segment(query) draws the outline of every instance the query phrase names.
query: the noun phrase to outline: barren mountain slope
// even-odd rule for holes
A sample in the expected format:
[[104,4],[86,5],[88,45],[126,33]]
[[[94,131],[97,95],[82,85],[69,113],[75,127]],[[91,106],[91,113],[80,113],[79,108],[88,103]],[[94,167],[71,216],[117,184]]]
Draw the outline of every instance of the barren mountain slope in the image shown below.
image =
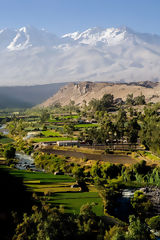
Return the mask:
[[160,101],[160,83],[147,84],[147,83],[148,82],[144,83],[120,84],[106,83],[81,82],[79,83],[71,83],[61,88],[57,93],[40,105],[42,107],[46,107],[59,103],[63,106],[69,104],[71,100],[75,102],[76,105],[82,105],[85,100],[87,104],[92,98],[99,99],[105,94],[113,94],[115,99],[116,98],[121,98],[125,100],[128,94],[132,94],[133,92],[134,97],[138,96],[142,94],[145,95],[147,101],[157,102]]

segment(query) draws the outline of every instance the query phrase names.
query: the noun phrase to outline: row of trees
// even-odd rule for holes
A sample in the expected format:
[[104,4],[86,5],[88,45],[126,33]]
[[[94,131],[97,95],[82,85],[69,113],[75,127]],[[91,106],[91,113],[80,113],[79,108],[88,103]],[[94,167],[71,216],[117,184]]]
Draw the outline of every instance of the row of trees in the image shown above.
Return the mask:
[[94,99],[93,99],[88,103],[88,107],[85,100],[83,103],[84,103],[83,108],[84,106],[84,111],[89,111],[93,113],[94,113],[97,111],[114,111],[118,109],[119,109],[120,106],[125,105],[133,106],[140,105],[145,105],[146,103],[145,96],[141,94],[140,96],[134,97],[133,94],[128,94],[126,99],[124,102],[121,98],[117,99],[114,99],[114,96],[111,94],[104,94],[104,95],[100,100]]

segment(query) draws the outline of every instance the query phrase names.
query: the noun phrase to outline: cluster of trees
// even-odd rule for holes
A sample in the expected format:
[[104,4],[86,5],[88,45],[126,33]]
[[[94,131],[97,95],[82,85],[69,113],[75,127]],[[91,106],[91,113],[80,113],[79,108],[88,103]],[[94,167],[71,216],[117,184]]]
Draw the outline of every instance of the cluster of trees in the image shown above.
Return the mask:
[[10,160],[14,159],[15,157],[16,149],[13,144],[4,144],[6,145],[2,145],[4,146],[0,148],[0,155],[4,157],[5,159],[9,161]]
[[[88,111],[87,116],[95,119],[99,122],[99,127],[90,128],[86,129],[80,133],[79,139],[87,142],[91,144],[95,143],[96,144],[104,144],[116,142],[118,143],[121,140],[125,140],[132,145],[136,144],[138,139],[140,139],[140,142],[145,146],[146,150],[151,150],[154,154],[160,155],[160,113],[159,115],[160,106],[159,104],[149,105],[145,106],[144,111],[138,111],[131,106],[137,104],[139,104],[135,102],[138,101],[140,105],[143,101],[143,95],[135,98],[132,95],[127,98],[128,105],[130,105],[129,109],[120,108],[118,112],[113,114],[107,112],[107,108],[103,107],[97,107],[99,102],[100,105],[101,100],[92,100],[91,104],[92,108],[92,111]],[[134,100],[134,103],[130,104],[131,100]],[[95,102],[98,101],[98,103]]]
[[148,107],[144,109],[144,113],[141,117],[141,127],[140,136],[142,144],[146,147],[146,149],[150,150],[158,155],[160,155],[160,117],[158,113],[159,107],[159,105],[155,105],[157,106],[150,107],[150,108]]
[[145,105],[146,103],[145,96],[141,94],[140,96],[134,97],[133,94],[128,94],[125,102],[120,99],[114,99],[114,96],[111,94],[104,94],[104,95],[100,100],[94,99],[92,99],[89,103],[87,107],[85,100],[84,103],[84,111],[87,111],[92,112],[93,115],[96,111],[113,111],[118,110],[120,106],[125,104],[131,106],[141,105]]
[[[18,224],[14,235],[13,240],[20,240],[35,239],[40,240],[47,239],[51,239],[60,240],[58,239],[67,240],[73,239],[82,240],[90,240],[88,239],[97,240],[153,240],[155,239],[154,235],[150,231],[149,226],[144,222],[134,216],[130,216],[128,226],[123,225],[121,226],[115,225],[111,227],[111,223],[106,218],[97,217],[94,213],[92,209],[92,205],[87,204],[82,206],[78,215],[68,215],[64,214],[63,209],[52,208],[48,205],[42,203],[41,208],[34,206],[32,207],[33,211],[30,215],[24,214],[23,221]],[[155,221],[149,220],[150,226],[155,225]]]
[[104,94],[104,95],[100,100],[92,99],[89,103],[89,108],[92,112],[101,111],[106,111],[110,108],[114,106],[114,96],[111,94]]
[[127,230],[124,228],[119,226],[115,226],[110,229],[110,230],[106,232],[104,239],[105,240],[154,240],[156,239],[154,235],[150,232],[149,226],[144,222],[137,218],[133,215],[132,214],[129,218],[129,225]]
[[141,94],[140,96],[134,97],[133,98],[133,94],[128,94],[126,100],[126,104],[129,105],[133,106],[140,105],[145,105],[146,103],[145,96]]
[[131,200],[132,207],[137,217],[138,215],[141,219],[145,220],[149,214],[153,210],[152,208],[152,204],[150,200],[148,199],[147,198],[143,192],[141,191],[137,191],[134,194],[134,196]]
[[17,151],[22,152],[23,152],[28,155],[29,155],[33,152],[34,146],[32,143],[27,143],[26,141],[19,139],[14,143],[14,147],[15,147]]
[[42,169],[45,169],[46,171],[54,173],[56,171],[60,171],[67,172],[67,166],[65,157],[61,157],[53,154],[42,153],[38,153],[38,152],[34,154],[35,164],[38,167]]
[[8,159],[14,159],[15,158],[15,154],[16,150],[14,146],[12,145],[6,145],[4,149],[4,153],[3,153],[5,158]]
[[135,186],[139,185],[140,186],[148,185],[155,186],[160,186],[160,168],[158,167],[152,167],[148,165],[146,165],[146,161],[142,160],[142,161],[127,167],[121,164],[117,165],[110,163],[101,164],[98,162],[94,164],[93,165],[90,171],[90,176],[92,176],[96,184],[97,180],[101,183],[112,183],[111,179],[112,181],[112,178],[114,183],[116,178],[117,179],[117,183],[123,183],[123,185],[131,183],[132,187],[133,186],[135,182]]
[[138,139],[139,135],[140,126],[138,122],[138,118],[134,116],[135,117],[127,117],[127,113],[124,109],[120,109],[114,119],[113,119],[108,115],[103,112],[96,112],[96,116],[99,121],[99,127],[94,127],[86,129],[82,132],[81,131],[79,139],[92,144],[109,144],[117,143],[121,141],[123,144],[123,140],[126,139],[128,143],[132,145],[136,144]]

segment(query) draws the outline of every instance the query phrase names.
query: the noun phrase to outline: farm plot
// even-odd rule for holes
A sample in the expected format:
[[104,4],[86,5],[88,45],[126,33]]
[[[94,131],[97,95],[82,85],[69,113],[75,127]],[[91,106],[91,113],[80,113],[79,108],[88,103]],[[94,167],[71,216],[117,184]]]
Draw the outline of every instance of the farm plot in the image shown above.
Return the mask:
[[49,119],[48,122],[56,123],[57,122],[63,122],[65,120],[73,119],[77,119],[80,117],[77,115],[68,115],[64,116],[57,117],[54,119]]
[[77,128],[87,128],[96,127],[99,125],[95,123],[91,124],[93,123],[87,123],[85,124],[78,124],[74,126]]
[[[10,173],[19,177],[23,178],[24,182],[24,183],[28,188],[29,191],[37,192],[41,192],[45,194],[53,192],[60,192],[67,191],[71,191],[71,186],[75,181],[72,177],[64,175],[55,175],[50,173],[38,172],[31,172],[23,170],[17,170],[14,169],[10,170]],[[73,189],[73,191],[77,191],[77,189]]]
[[47,137],[45,138],[33,138],[32,140],[37,143],[40,142],[44,142],[59,141],[63,141],[74,140],[72,138],[66,137]]
[[78,214],[82,205],[87,204],[87,203],[92,204],[93,202],[93,210],[96,214],[96,215],[100,216],[104,215],[103,210],[103,205],[102,200],[99,196],[97,192],[71,192],[69,193],[58,193],[54,194],[54,196],[49,198],[51,199],[49,201],[50,203],[54,203],[56,205],[63,205],[65,210],[67,213],[71,213]]
[[46,137],[57,137],[58,135],[58,137],[62,135],[58,132],[51,130],[47,130],[45,131],[41,131],[41,135],[42,134]]
[[75,179],[69,176],[63,175],[54,175],[50,173],[38,172],[31,172],[23,170],[17,170],[6,167],[2,167],[4,168],[11,174],[16,176],[19,177],[23,178],[24,183],[27,187],[29,191],[36,192],[37,194],[42,193],[45,195],[49,193],[48,202],[49,202],[55,206],[63,205],[64,207],[65,212],[70,213],[75,213],[75,214],[79,213],[80,207],[84,204],[89,203],[93,203],[94,207],[93,208],[94,212],[98,215],[103,215],[103,205],[102,201],[97,192],[95,188],[91,188],[91,192],[79,192],[79,188],[71,188],[71,184],[72,186],[75,182]]
[[113,163],[116,164],[124,164],[128,165],[135,164],[137,161],[133,158],[132,157],[127,155],[113,154],[93,154],[93,153],[91,154],[83,152],[78,151],[74,148],[75,151],[67,150],[62,150],[54,148],[55,149],[41,149],[42,152],[46,153],[50,153],[54,154],[59,155],[70,157],[76,157],[74,158],[84,159],[100,161]]

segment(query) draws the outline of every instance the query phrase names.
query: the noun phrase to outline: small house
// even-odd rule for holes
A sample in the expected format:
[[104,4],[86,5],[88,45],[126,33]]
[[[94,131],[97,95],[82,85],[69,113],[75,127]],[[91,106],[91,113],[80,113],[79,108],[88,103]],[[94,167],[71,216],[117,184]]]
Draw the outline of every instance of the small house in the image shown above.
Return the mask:
[[57,145],[60,146],[79,146],[79,142],[77,141],[57,141]]

